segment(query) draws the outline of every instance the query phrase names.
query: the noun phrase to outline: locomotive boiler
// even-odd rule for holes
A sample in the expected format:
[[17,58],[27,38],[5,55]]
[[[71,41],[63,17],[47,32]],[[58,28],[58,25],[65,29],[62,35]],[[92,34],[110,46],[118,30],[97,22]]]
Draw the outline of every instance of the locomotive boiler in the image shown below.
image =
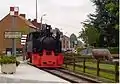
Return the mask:
[[34,65],[38,66],[39,67],[61,67],[63,63],[64,58],[61,51],[61,46],[60,35],[60,31],[52,32],[52,29],[50,25],[46,25],[46,27],[40,31],[38,32],[39,31],[29,33],[27,37],[26,48],[27,55],[27,59],[29,58],[31,63]]

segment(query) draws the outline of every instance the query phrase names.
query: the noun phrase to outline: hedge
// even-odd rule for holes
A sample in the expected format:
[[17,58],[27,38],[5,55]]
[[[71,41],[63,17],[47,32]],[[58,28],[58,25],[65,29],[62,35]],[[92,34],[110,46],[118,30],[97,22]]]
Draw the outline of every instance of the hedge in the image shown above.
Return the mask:
[[119,47],[109,47],[108,50],[109,50],[111,54],[119,54]]

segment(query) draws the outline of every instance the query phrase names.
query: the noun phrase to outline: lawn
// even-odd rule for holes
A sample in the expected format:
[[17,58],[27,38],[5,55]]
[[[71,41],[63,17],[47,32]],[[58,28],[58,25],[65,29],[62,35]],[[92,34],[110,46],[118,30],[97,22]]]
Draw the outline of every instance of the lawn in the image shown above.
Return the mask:
[[[115,78],[114,74],[110,74],[108,71],[108,73],[100,71],[100,77],[106,78],[111,80],[115,80]],[[99,67],[100,65],[100,69],[104,69],[108,70],[115,71],[115,66],[114,65],[106,64],[100,64]],[[91,75],[96,76],[97,72],[96,71],[98,70],[94,70],[88,69],[86,67],[85,71],[87,73]],[[96,68],[97,66],[96,62],[85,62],[85,65],[87,66]],[[83,68],[81,68],[76,66],[75,69],[76,72],[83,72]],[[68,67],[67,68],[71,70],[73,70],[73,66],[72,65],[68,65]],[[83,65],[83,62],[79,62],[81,63],[77,63],[77,65],[80,64],[78,65]]]
[[[106,64],[101,64],[99,65],[100,69],[104,69],[108,70],[115,71],[115,69],[114,65]],[[96,62],[85,62],[85,65],[88,66],[92,67],[97,68],[97,66]],[[78,63],[81,65],[83,65],[83,62],[80,62],[82,63]]]

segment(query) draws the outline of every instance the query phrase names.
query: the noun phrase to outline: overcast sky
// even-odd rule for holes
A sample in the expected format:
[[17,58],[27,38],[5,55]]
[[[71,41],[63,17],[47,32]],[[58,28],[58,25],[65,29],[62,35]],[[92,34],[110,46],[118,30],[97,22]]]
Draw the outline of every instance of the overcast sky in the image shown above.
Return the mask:
[[[80,32],[82,27],[81,22],[83,22],[86,18],[87,20],[87,15],[90,13],[94,13],[95,9],[95,7],[94,7],[92,2],[89,0],[38,0],[38,20],[40,23],[40,19],[41,15],[45,14],[47,15],[43,17],[43,22],[46,23],[50,24],[54,27],[61,29],[64,33],[65,34],[68,36],[70,36],[70,34],[75,33],[78,37],[79,30]],[[9,13],[9,7],[12,6],[18,6],[19,8],[19,13],[25,13],[27,15],[27,19],[30,18],[30,19],[34,19],[36,14],[34,13],[36,12],[35,8],[36,8],[35,4],[36,4],[35,0],[2,0],[2,2],[0,4],[0,19],[4,18],[3,17]]]

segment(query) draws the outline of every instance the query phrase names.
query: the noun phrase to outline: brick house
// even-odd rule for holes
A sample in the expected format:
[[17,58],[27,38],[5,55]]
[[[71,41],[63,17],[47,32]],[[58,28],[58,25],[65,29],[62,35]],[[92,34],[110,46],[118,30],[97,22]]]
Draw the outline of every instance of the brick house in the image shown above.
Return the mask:
[[[12,27],[12,23],[13,25],[12,20],[12,16],[10,16],[10,14],[6,15],[0,22],[0,54],[5,53],[7,49],[8,50],[12,50],[12,40],[10,39],[5,39],[4,36],[4,32],[7,31],[11,31]],[[21,31],[23,35],[24,34],[27,34],[32,31],[35,31],[36,30],[36,26],[34,26],[31,22],[27,20],[25,16],[27,15],[24,14],[20,14],[20,15],[15,17],[15,30],[13,31]],[[17,50],[18,50],[22,49],[21,42],[20,44],[20,39],[16,39],[16,46]]]
[[62,50],[66,51],[66,50],[70,49],[70,38],[65,35],[63,35],[61,40],[62,44]]
[[58,31],[60,32],[60,38],[62,46],[62,50],[65,51],[69,49],[70,49],[70,38],[65,35],[62,34],[64,33],[60,31],[59,28],[52,29],[52,32],[55,33]]

